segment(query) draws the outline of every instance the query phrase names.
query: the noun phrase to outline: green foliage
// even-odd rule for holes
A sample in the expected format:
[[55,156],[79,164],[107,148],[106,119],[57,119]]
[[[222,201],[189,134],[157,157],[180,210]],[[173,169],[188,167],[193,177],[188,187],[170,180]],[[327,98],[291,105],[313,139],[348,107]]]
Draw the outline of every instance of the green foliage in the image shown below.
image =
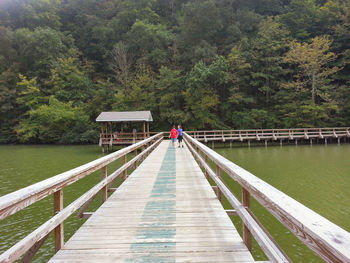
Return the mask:
[[284,62],[295,64],[301,69],[296,75],[294,84],[293,82],[288,83],[287,86],[295,85],[301,89],[310,88],[311,86],[311,99],[314,104],[316,101],[316,96],[320,97],[324,101],[329,101],[329,96],[326,86],[329,82],[329,77],[340,69],[337,67],[329,67],[329,64],[336,59],[336,54],[329,51],[332,41],[327,37],[322,36],[313,38],[311,43],[300,43],[293,40],[290,44],[290,49],[284,58]]
[[127,89],[122,89],[118,90],[115,96],[115,102],[112,108],[116,111],[147,110],[152,110],[156,108],[154,89],[155,81],[153,73],[149,67],[142,65],[141,64],[136,75],[131,82],[131,86]]
[[226,61],[223,57],[217,57],[213,63],[207,66],[202,62],[197,63],[187,77],[186,82],[187,89],[185,92],[185,98],[187,114],[185,119],[188,123],[191,119],[191,128],[211,128],[219,126],[219,121],[214,117],[219,103],[219,98],[222,86],[225,82],[227,78],[227,74],[226,72],[228,65]]
[[174,123],[182,123],[185,129],[280,128],[311,126],[350,126],[350,2],[334,0],[176,0],[2,0],[0,4],[0,142],[73,143],[92,142],[98,138],[95,120],[101,111],[136,110],[152,110],[154,121],[151,128],[155,130],[166,130]]
[[166,26],[161,24],[151,24],[145,21],[137,20],[132,26],[130,31],[128,32],[127,36],[131,51],[135,56],[140,58],[137,60],[138,64],[146,64],[151,66],[156,69],[162,65],[167,64],[168,52],[168,47],[170,46],[173,36],[171,32],[167,30]]
[[86,71],[75,58],[70,57],[65,59],[58,58],[58,64],[55,68],[51,70],[51,75],[50,79],[48,83],[52,86],[52,90],[59,101],[65,102],[72,101],[74,105],[79,105],[86,102],[93,97],[93,85],[91,81],[87,75]]
[[156,120],[160,122],[160,127],[165,127],[170,124],[179,123],[183,123],[185,114],[184,107],[185,100],[184,95],[184,79],[179,70],[172,70],[166,67],[162,67],[160,70],[159,75],[156,86],[156,91],[158,95],[158,102],[157,100],[158,108],[157,113],[159,114],[158,119],[156,116]]
[[17,98],[17,103],[22,105],[31,110],[36,108],[40,106],[40,102],[42,99],[42,95],[38,87],[37,86],[37,82],[35,78],[29,80],[24,76],[20,74],[19,76],[20,80],[17,84],[19,90],[21,90],[18,97]]
[[62,103],[52,96],[49,101],[49,105],[42,105],[36,109],[30,110],[29,113],[29,118],[22,121],[17,129],[17,134],[19,142],[41,142],[46,143],[57,142],[66,143],[89,142],[96,140],[95,133],[89,129],[91,125],[89,122],[89,117],[83,112],[81,108],[72,106],[72,103]]
[[26,28],[16,30],[15,35],[15,42],[19,55],[20,71],[31,77],[37,77],[41,79],[46,79],[49,75],[50,69],[56,62],[58,58],[63,57],[65,52],[67,52],[67,48],[64,44],[64,37],[62,33],[49,28],[37,28],[33,31]]

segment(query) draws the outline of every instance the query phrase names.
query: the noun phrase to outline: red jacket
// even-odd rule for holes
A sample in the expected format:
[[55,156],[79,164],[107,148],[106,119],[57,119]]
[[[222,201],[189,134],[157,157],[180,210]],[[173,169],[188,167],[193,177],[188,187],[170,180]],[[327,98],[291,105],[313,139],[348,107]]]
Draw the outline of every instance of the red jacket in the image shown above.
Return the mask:
[[170,133],[171,134],[171,138],[177,138],[178,134],[178,131],[174,128],[173,128]]

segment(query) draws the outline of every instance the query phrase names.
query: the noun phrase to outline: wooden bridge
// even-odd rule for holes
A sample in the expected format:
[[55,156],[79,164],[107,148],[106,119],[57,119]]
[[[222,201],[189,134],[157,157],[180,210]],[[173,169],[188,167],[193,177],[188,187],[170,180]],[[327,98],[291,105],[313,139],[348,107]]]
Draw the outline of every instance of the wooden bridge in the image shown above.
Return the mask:
[[[149,138],[69,171],[9,194],[0,198],[0,220],[5,218],[49,195],[54,194],[54,216],[12,247],[0,255],[0,262],[13,262],[19,259],[23,262],[30,262],[32,258],[51,232],[54,232],[56,253],[49,262],[226,262],[255,262],[250,252],[252,239],[255,239],[271,262],[290,262],[289,258],[281,249],[250,209],[250,199],[254,198],[306,245],[327,262],[350,262],[350,234],[260,179],[226,159],[185,133],[184,134],[185,148],[173,148],[168,141],[163,141],[163,134],[160,133]],[[101,182],[66,207],[63,207],[63,188],[100,169],[102,174]],[[63,221],[79,209],[79,218],[88,218],[81,228],[64,244]],[[224,173],[242,186],[242,196],[240,201],[221,180]],[[85,212],[93,200],[101,192],[103,204],[95,213]],[[228,216],[239,216],[243,222],[243,233],[241,238]],[[123,158],[123,165],[108,175],[107,166],[119,158]],[[231,210],[225,210],[220,202],[224,195],[232,206]],[[118,188],[111,188],[111,184],[119,177],[125,180]],[[126,155],[133,152],[135,157],[128,161]],[[208,177],[216,184],[211,186],[208,181]]]
[[270,142],[279,142],[281,146],[285,142],[293,142],[297,144],[302,141],[306,141],[312,144],[316,141],[323,141],[326,145],[329,140],[335,140],[340,145],[342,138],[345,142],[350,136],[350,127],[345,127],[343,128],[305,128],[283,129],[260,129],[238,130],[222,130],[200,131],[188,131],[187,133],[199,141],[207,143],[211,141],[213,146],[215,142],[229,142],[231,146],[233,142],[247,142],[249,147],[251,142],[264,142],[266,146]]

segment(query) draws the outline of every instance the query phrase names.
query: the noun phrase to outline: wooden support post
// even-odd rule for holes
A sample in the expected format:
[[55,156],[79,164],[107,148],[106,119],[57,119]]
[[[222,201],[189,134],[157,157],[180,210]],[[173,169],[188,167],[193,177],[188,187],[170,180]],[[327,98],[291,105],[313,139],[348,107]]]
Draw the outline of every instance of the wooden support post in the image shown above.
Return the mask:
[[250,149],[250,140],[248,140],[248,146]]
[[[209,179],[209,175],[206,169],[205,172],[205,176],[207,180]],[[209,156],[205,155],[205,161],[207,165],[208,163],[208,157]]]
[[[134,157],[138,156],[137,155],[137,149],[135,149],[134,152]],[[135,162],[134,167],[135,170],[137,167],[137,162]]]
[[[127,178],[127,170],[126,168],[123,172],[123,180],[126,180]],[[123,157],[123,165],[126,164],[127,160],[127,156],[126,153]]]
[[145,121],[143,121],[143,139],[147,138],[146,137],[145,125]]
[[[107,186],[107,185],[101,189],[102,197],[102,203],[104,203],[107,199],[108,195],[107,197],[107,190],[108,192]],[[107,166],[103,166],[105,167],[102,167],[101,172],[101,180],[105,180],[103,179],[107,178]]]
[[298,143],[298,140],[296,138],[295,140],[295,144],[297,147]]
[[[55,248],[55,252],[58,252],[64,245],[64,225],[65,224],[61,223],[54,229]],[[61,189],[54,193],[54,213],[55,215],[63,209],[63,189]]]
[[[217,164],[216,166],[216,174],[221,180],[221,170],[219,166]],[[219,201],[221,202],[222,200],[222,194],[220,189],[218,187],[217,192],[217,196]]]
[[310,145],[312,145],[313,144],[312,139],[311,137],[310,139]]
[[[243,240],[249,251],[251,251],[252,247],[252,237],[251,233],[245,224],[243,222]],[[250,208],[250,194],[246,189],[242,187],[242,205],[248,209]]]
[[149,124],[149,122],[147,122],[147,137],[150,137]]

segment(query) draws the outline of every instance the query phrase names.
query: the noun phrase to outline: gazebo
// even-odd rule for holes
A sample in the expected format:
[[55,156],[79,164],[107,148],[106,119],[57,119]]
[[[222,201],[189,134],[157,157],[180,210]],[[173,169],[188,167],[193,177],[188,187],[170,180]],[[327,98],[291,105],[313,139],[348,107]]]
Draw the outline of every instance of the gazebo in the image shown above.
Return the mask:
[[[106,144],[107,146],[120,145],[127,145],[135,143],[146,138],[150,136],[149,123],[153,121],[153,119],[150,111],[126,111],[124,112],[103,112],[96,118],[96,122],[101,123],[101,130],[99,146],[104,147]],[[132,132],[124,132],[124,123],[133,123],[143,123],[142,128],[142,132],[138,132],[134,128]],[[120,130],[114,128],[114,123],[120,124]],[[147,124],[147,131],[146,128],[146,122]]]

